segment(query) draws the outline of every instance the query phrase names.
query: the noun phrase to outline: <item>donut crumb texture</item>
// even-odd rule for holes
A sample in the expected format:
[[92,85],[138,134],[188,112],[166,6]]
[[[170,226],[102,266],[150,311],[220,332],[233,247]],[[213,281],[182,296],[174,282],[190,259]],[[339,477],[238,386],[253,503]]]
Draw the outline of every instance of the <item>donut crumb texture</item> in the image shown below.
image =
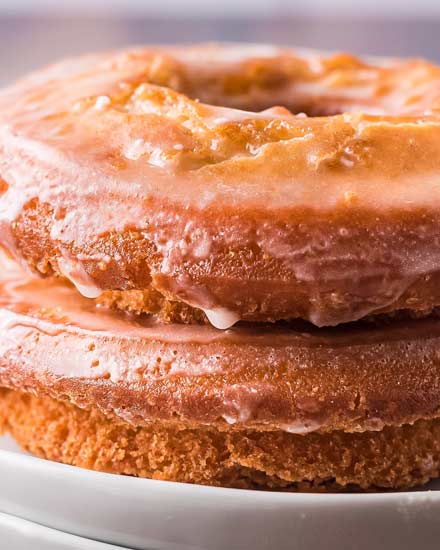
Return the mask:
[[411,425],[388,427],[376,432],[348,433],[337,431],[331,433],[298,435],[281,431],[261,432],[253,430],[221,431],[209,426],[185,428],[161,425],[158,421],[146,427],[133,426],[115,417],[106,416],[96,409],[87,410],[79,408],[73,404],[6,389],[0,389],[0,432],[11,434],[22,447],[39,457],[94,470],[155,479],[237,488],[297,491],[321,491],[402,489],[423,484],[440,474],[440,419],[418,421]]

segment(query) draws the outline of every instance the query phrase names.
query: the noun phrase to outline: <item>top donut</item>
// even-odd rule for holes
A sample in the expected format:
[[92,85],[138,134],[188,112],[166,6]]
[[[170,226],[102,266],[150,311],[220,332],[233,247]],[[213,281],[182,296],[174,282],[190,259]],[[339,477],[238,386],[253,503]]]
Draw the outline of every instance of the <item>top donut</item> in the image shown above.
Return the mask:
[[0,94],[0,244],[44,274],[54,272],[70,278],[84,295],[95,298],[103,291],[144,291],[204,311],[215,327],[226,328],[238,320],[257,321],[302,318],[320,326],[353,321],[372,314],[403,309],[425,312],[440,304],[440,69],[424,60],[358,59],[352,56],[258,46],[205,44],[200,46],[150,47],[71,59],[29,76]]

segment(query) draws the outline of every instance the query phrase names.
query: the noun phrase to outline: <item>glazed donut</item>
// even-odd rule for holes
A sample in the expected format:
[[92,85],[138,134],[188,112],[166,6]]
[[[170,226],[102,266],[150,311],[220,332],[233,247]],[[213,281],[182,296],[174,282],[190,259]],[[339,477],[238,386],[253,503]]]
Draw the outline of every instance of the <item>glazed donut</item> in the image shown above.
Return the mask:
[[[438,474],[440,463],[439,411],[440,403],[440,367],[437,360],[440,343],[440,319],[425,319],[381,328],[368,324],[339,329],[318,329],[296,323],[281,326],[248,324],[222,332],[208,326],[168,325],[99,309],[61,280],[25,279],[23,275],[5,280],[0,288],[0,385],[10,391],[0,390],[0,425],[31,451],[47,458],[117,473],[237,487],[340,489],[352,484],[361,487],[403,487],[423,482]],[[188,456],[183,449],[194,449]]]
[[317,329],[310,325],[292,322],[284,325],[244,324],[223,332],[206,325],[166,325],[151,318],[131,317],[95,307],[92,301],[82,297],[62,280],[25,279],[22,273],[17,280],[15,276],[0,285],[0,326],[4,328],[0,346],[1,386],[35,392],[87,408],[94,407],[137,425],[153,422],[168,422],[186,425],[205,424],[232,429],[285,430],[292,433],[339,430],[352,431],[378,430],[385,425],[401,425],[422,418],[436,418],[440,407],[440,366],[437,359],[440,342],[440,319],[432,318],[392,323],[386,326],[357,323],[350,327]]
[[422,319],[381,326],[359,323],[347,328],[317,329],[310,325],[290,323],[282,326],[244,324],[223,332],[206,325],[167,325],[150,318],[127,318],[125,314],[96,309],[92,301],[80,297],[74,289],[59,280],[26,280],[21,276],[3,283],[0,288],[0,325],[3,329],[3,338],[0,342],[1,385],[16,389],[24,388],[88,408],[93,406],[138,425],[156,421],[189,424],[198,423],[245,428],[280,430],[302,433],[333,430],[362,431],[411,422],[420,418],[436,418],[440,404],[440,366],[436,360],[440,346],[440,319]]
[[140,48],[67,60],[30,76],[0,93],[0,245],[9,255],[0,259],[0,433],[10,432],[23,447],[44,458],[113,473],[230,487],[288,490],[337,490],[411,487],[440,475],[440,159],[440,69],[424,60],[358,59],[351,56],[257,46],[208,45]]
[[301,318],[320,326],[350,322],[372,314],[400,310],[428,312],[440,303],[440,189],[437,182],[440,171],[440,68],[422,60],[360,59],[351,56],[257,46],[205,45],[197,46],[141,48],[68,60],[26,78],[0,95],[0,242],[43,274],[57,273],[70,279],[85,296],[96,298],[106,291],[105,301],[147,312],[168,308],[170,321],[201,322],[207,319],[221,329],[241,320],[261,322]]

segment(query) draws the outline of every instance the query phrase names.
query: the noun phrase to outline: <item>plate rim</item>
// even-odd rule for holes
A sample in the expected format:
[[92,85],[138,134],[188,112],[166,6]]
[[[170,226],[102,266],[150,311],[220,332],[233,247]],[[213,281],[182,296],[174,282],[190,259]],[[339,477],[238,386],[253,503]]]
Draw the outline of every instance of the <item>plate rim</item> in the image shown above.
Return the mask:
[[33,535],[39,539],[31,542],[46,543],[69,544],[72,548],[95,550],[123,550],[123,547],[105,542],[84,537],[55,528],[12,514],[6,512],[0,511],[0,534],[4,528],[19,535],[20,531],[27,540]]

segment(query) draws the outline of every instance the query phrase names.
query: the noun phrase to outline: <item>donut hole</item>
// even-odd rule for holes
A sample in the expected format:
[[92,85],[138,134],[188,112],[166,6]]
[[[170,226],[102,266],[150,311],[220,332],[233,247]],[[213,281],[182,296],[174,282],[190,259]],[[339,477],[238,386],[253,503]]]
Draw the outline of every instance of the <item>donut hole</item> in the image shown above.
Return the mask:
[[[371,101],[371,96],[365,93],[373,86],[381,87],[381,97],[393,92],[393,88],[386,89],[386,82],[379,82],[380,70],[362,60],[350,55],[337,53],[327,57],[300,57],[279,50],[268,57],[250,47],[233,45],[221,48],[221,54],[208,46],[194,58],[190,50],[177,51],[170,55],[155,55],[147,60],[149,66],[142,81],[146,88],[151,84],[186,96],[192,100],[209,105],[253,112],[281,109],[290,114],[304,114],[309,117],[332,116],[351,111],[378,112],[381,108],[378,101]],[[353,94],[355,88],[359,93]]]
[[[223,107],[256,113],[262,113],[281,117],[294,115],[308,117],[316,117],[341,115],[349,109],[343,107],[343,100],[335,98],[329,99],[316,97],[304,98],[294,98],[285,97],[284,100],[274,103],[273,97],[262,98],[258,101],[253,100],[251,97],[247,100],[242,98],[226,97],[220,101],[215,98],[211,98],[202,93],[195,97],[190,98],[203,103],[208,103],[215,107]],[[364,112],[368,112],[368,108],[363,108]]]

